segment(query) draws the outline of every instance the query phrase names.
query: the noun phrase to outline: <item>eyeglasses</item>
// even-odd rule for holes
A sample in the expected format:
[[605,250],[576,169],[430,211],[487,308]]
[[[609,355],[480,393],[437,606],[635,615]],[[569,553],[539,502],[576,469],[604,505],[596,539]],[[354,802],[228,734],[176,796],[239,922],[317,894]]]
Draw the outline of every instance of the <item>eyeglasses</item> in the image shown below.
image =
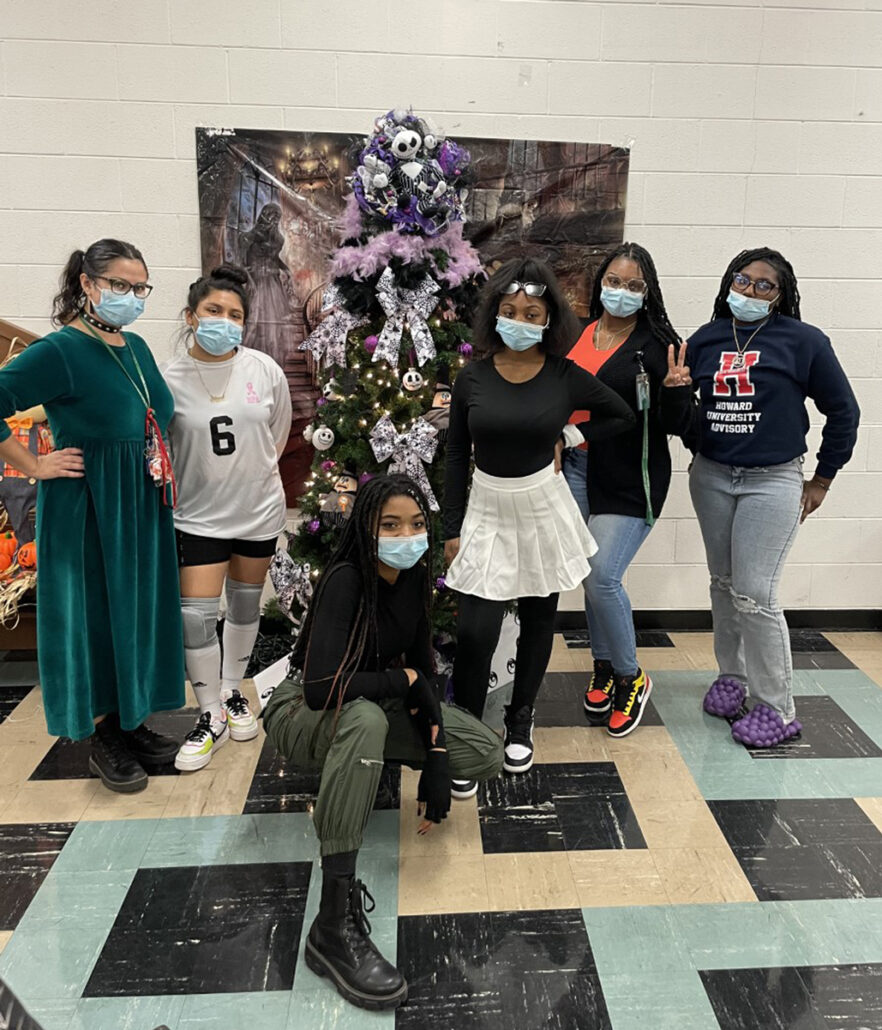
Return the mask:
[[123,295],[127,294],[131,291],[136,298],[143,299],[149,296],[153,289],[153,286],[145,282],[137,283],[133,284],[121,279],[104,277],[105,276],[92,276],[94,280],[102,279],[109,284],[111,292],[117,295]]
[[543,296],[547,288],[546,284],[541,283],[513,281],[502,289],[501,293],[504,295],[513,295],[522,290],[527,296],[538,297]]
[[624,289],[629,292],[637,294],[641,294],[645,292],[646,288],[646,284],[644,280],[637,278],[628,280],[624,280],[613,274],[607,274],[602,281],[603,285],[615,290]]
[[735,272],[732,277],[732,285],[737,291],[742,292],[746,290],[752,285],[754,289],[754,293],[759,297],[767,296],[780,288],[778,284],[772,282],[766,279],[761,279],[753,280],[742,273]]

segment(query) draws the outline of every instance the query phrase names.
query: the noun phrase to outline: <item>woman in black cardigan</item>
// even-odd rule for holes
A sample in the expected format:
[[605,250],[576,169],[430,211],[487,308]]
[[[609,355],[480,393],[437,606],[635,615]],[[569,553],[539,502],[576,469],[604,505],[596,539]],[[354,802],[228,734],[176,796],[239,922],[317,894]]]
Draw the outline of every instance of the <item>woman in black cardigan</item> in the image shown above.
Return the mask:
[[[662,510],[671,478],[671,462],[667,436],[685,431],[689,423],[690,400],[686,389],[660,389],[668,374],[669,348],[672,361],[682,361],[686,350],[674,357],[680,339],[668,319],[653,261],[644,247],[624,242],[605,259],[596,276],[590,306],[590,323],[568,356],[616,392],[631,406],[638,418],[634,427],[616,436],[563,451],[563,473],[599,547],[585,585],[586,609],[594,666],[583,704],[591,719],[604,723],[612,736],[625,736],[638,726],[652,686],[651,678],[638,666],[631,605],[621,579]],[[583,416],[577,412],[572,421],[579,422]]]

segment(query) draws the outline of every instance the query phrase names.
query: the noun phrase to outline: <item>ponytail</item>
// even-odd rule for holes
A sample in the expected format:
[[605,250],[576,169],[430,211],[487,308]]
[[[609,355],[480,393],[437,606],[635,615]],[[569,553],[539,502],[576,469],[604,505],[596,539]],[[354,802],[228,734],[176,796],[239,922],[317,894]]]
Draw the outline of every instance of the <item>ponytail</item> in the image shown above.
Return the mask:
[[60,277],[59,291],[53,299],[51,320],[53,325],[61,327],[68,324],[78,317],[85,306],[85,300],[80,279],[83,273],[90,277],[103,275],[110,263],[118,259],[137,260],[147,268],[141,252],[131,244],[120,240],[105,238],[92,243],[87,250],[75,250],[70,256]]

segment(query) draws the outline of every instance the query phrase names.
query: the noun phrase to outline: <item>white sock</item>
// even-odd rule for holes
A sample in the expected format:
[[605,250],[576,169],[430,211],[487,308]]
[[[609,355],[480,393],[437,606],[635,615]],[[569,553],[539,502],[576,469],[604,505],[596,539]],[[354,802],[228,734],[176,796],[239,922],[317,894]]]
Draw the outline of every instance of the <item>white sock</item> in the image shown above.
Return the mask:
[[187,674],[192,684],[200,709],[211,713],[213,722],[224,722],[224,716],[221,706],[220,685],[220,644],[216,641],[201,649],[185,649],[185,662]]
[[245,674],[258,633],[259,620],[242,626],[234,624],[227,618],[224,623],[223,632],[223,652],[222,675],[220,690],[222,697],[227,698],[235,690],[239,689]]

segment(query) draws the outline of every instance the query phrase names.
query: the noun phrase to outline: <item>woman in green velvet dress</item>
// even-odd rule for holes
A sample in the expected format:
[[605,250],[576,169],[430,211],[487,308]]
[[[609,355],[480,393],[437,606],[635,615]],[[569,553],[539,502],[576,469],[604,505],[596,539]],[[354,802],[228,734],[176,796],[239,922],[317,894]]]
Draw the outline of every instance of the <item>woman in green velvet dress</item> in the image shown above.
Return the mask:
[[174,488],[162,438],[173,413],[173,399],[143,338],[121,329],[140,316],[151,289],[141,253],[130,244],[106,238],[70,256],[54,303],[53,323],[61,328],[36,342],[0,372],[0,420],[40,402],[45,407],[58,450],[40,458],[23,448],[0,421],[0,458],[39,481],[37,540],[38,568],[37,608],[39,673],[49,733],[74,739],[91,738],[90,767],[110,789],[131,793],[147,786],[145,767],[174,760],[178,743],[151,731],[143,722],[154,711],[179,708],[184,703],[184,668],[178,578],[172,510]]

